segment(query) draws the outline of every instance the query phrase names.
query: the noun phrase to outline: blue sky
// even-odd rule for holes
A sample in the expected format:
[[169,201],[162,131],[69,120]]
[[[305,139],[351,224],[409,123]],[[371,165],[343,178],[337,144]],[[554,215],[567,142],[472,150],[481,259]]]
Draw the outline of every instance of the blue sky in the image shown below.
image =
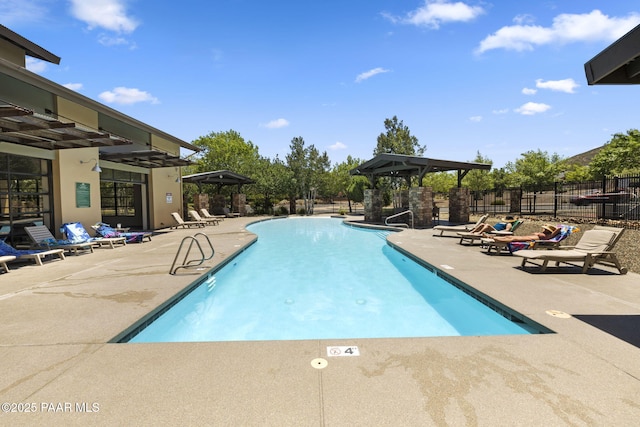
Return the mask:
[[427,148],[426,157],[460,161],[472,161],[478,151],[500,167],[529,150],[538,149],[568,157],[605,144],[614,133],[640,127],[636,101],[640,86],[587,86],[583,64],[640,22],[640,1],[587,1],[504,0],[488,1],[412,0],[329,0],[318,1],[210,0],[185,0],[181,2],[149,0],[0,0],[0,23],[62,58],[60,65],[29,61],[27,69],[189,142],[210,132],[234,130],[258,146],[261,156],[285,158],[292,138],[298,136],[328,154],[333,163],[344,161],[348,155],[369,160],[386,119],[396,115]]

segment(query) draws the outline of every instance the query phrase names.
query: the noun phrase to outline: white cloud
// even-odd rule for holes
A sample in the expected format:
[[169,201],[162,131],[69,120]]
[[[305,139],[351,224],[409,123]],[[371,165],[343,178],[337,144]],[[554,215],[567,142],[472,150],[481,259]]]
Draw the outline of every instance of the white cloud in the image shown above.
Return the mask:
[[286,127],[290,125],[289,121],[283,118],[278,118],[280,119],[273,120],[265,124],[264,123],[264,127],[271,129],[276,129]]
[[149,102],[153,104],[159,103],[158,99],[147,92],[135,88],[117,87],[110,91],[106,91],[99,94],[98,97],[106,103],[129,105],[141,102]]
[[640,23],[640,13],[631,13],[625,17],[609,17],[597,9],[587,14],[562,14],[555,17],[550,27],[545,27],[533,25],[516,25],[503,27],[480,42],[476,52],[481,53],[494,49],[501,49],[520,51],[532,50],[536,47],[549,44],[563,44],[587,41],[612,41],[619,38]]
[[362,73],[357,76],[355,80],[356,83],[359,83],[372,77],[378,74],[385,73],[389,72],[390,70],[379,67],[378,67]]
[[451,2],[447,0],[425,0],[424,5],[415,10],[410,12],[404,17],[397,17],[387,14],[382,15],[394,23],[399,23],[431,28],[432,29],[438,29],[441,24],[453,22],[467,22],[472,20],[484,13],[484,9],[478,6],[470,6],[463,2]]
[[536,87],[543,89],[548,89],[553,91],[557,91],[569,93],[574,93],[574,89],[580,86],[571,78],[566,79],[553,81],[544,81],[541,79],[536,79]]
[[81,83],[66,83],[68,84],[63,84],[63,86],[71,90],[78,91],[79,91],[83,88],[83,84]]
[[25,60],[25,68],[32,72],[39,74],[43,73],[46,71],[48,63],[44,61],[31,57],[27,56]]
[[545,112],[551,108],[549,105],[542,103],[527,102],[520,107],[514,110],[523,115],[532,115]]
[[499,110],[493,110],[492,113],[495,114],[499,115],[503,114],[507,114],[509,111],[509,109],[501,109]]
[[342,150],[347,148],[347,144],[346,146],[344,143],[337,141],[336,143],[329,146],[329,149],[333,151],[338,150]]
[[2,18],[2,24],[9,27],[13,25],[38,22],[47,16],[48,13],[45,7],[41,6],[42,1],[32,0],[2,0],[0,3],[0,15]]
[[114,46],[129,45],[131,49],[135,49],[136,45],[128,40],[122,37],[112,37],[106,34],[100,34],[98,37],[98,42],[104,46]]
[[90,30],[97,27],[120,33],[130,33],[134,31],[139,24],[134,18],[127,15],[126,4],[126,0],[70,0],[71,6],[71,12],[74,17],[86,23]]
[[483,116],[473,116],[469,118],[470,121],[475,122],[481,122],[483,118],[481,117]]
[[537,91],[536,89],[528,88],[523,88],[522,91],[523,94],[526,95],[533,95],[537,93]]

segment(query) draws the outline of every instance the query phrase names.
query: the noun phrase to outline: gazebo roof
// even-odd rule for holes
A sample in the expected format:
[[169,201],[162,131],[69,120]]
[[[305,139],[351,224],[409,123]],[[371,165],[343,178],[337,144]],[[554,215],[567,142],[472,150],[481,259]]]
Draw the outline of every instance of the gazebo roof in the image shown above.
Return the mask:
[[221,170],[217,171],[213,171],[186,175],[181,178],[183,182],[198,184],[199,187],[203,184],[215,184],[219,187],[227,185],[236,185],[240,186],[246,184],[252,184],[256,182],[248,177],[226,170]]
[[420,183],[426,173],[434,172],[453,171],[458,171],[458,186],[460,186],[462,178],[471,170],[475,169],[480,170],[491,170],[491,164],[471,162],[462,162],[446,160],[434,159],[424,157],[394,154],[379,154],[370,160],[362,164],[350,171],[350,175],[360,175],[367,176],[371,182],[377,177],[383,176],[407,178],[414,176],[418,176]]

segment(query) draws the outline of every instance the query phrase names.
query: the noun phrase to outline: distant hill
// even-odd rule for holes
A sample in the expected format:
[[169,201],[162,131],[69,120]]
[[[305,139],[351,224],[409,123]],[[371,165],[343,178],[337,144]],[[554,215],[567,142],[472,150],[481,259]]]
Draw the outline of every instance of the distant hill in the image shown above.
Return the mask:
[[593,158],[604,146],[601,146],[577,155],[567,158],[566,161],[569,164],[575,164],[585,166],[589,164]]

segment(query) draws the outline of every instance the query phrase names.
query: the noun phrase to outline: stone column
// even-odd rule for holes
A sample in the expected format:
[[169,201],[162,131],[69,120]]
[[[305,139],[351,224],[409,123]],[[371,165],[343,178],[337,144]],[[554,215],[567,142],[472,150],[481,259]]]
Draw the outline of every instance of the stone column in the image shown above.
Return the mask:
[[382,209],[383,205],[382,198],[382,192],[378,189],[364,189],[364,203],[365,221],[367,222],[378,223],[382,222]]
[[455,223],[468,223],[470,216],[470,207],[469,209],[470,193],[469,188],[464,187],[460,188],[456,187],[449,190],[449,221]]
[[419,228],[430,227],[432,224],[433,196],[432,187],[414,187],[409,189],[409,209],[413,212],[414,220],[414,227]]
[[234,193],[232,196],[232,212],[237,212],[241,214],[241,216],[246,216],[246,194],[238,193]]
[[209,212],[214,215],[224,214],[224,208],[228,206],[226,206],[226,199],[224,195],[216,194],[211,197],[210,203]]
[[208,194],[201,193],[199,194],[195,194],[193,198],[193,202],[194,208],[199,214],[200,210],[201,209],[209,209],[209,198]]
[[514,189],[510,190],[510,203],[509,212],[512,213],[519,213],[521,210],[521,206],[522,190],[520,189]]

